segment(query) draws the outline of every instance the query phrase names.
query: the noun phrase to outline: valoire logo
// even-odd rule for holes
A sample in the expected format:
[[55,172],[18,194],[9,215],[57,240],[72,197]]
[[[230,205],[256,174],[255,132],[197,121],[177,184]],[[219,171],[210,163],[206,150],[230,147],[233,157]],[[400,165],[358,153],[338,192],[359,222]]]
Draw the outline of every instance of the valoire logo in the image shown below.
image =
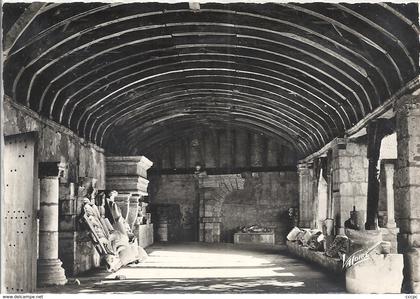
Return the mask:
[[346,259],[344,255],[343,264],[343,269],[345,270],[368,259],[369,257],[370,252],[372,252],[376,247],[382,243],[383,242],[377,242],[376,244],[370,247],[365,249],[361,249],[355,252]]

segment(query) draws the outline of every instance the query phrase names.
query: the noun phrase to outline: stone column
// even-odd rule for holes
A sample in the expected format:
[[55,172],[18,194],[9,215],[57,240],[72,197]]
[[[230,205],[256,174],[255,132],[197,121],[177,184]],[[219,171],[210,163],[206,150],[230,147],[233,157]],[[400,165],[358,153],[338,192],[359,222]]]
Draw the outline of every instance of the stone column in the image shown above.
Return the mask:
[[58,236],[59,192],[59,177],[60,173],[59,164],[54,162],[39,163],[40,195],[39,248],[39,253],[37,273],[37,282],[38,286],[58,285],[64,285],[67,281],[64,270],[61,266],[63,264],[58,257]]
[[385,178],[386,192],[387,214],[387,220],[385,226],[385,227],[390,228],[395,228],[396,226],[395,218],[394,197],[394,164],[395,160],[381,160],[384,162]]
[[392,159],[383,159],[381,162],[385,172],[386,199],[387,220],[383,227],[381,227],[382,234],[383,240],[391,243],[391,253],[397,253],[397,236],[399,232],[399,228],[397,228],[395,220],[394,195],[394,165],[396,160]]
[[390,121],[386,119],[376,119],[370,123],[367,127],[368,138],[367,157],[369,161],[368,176],[367,212],[365,227],[366,230],[374,230],[378,229],[377,220],[379,196],[378,163],[380,151],[381,142],[383,138],[386,134],[391,133],[390,126]]
[[396,186],[396,198],[398,203],[400,232],[399,247],[404,255],[404,286],[407,292],[420,293],[420,96],[418,91],[413,94],[404,96],[396,101],[395,108],[396,112],[397,140],[397,145]]
[[350,140],[338,138],[333,141],[332,146],[331,158],[332,178],[331,194],[332,200],[332,213],[330,217],[334,219],[335,225],[335,232],[338,234],[344,234],[344,222],[350,217],[350,213],[354,206],[359,213],[358,225],[363,226],[365,222],[365,218],[367,202],[368,160],[366,158],[366,144]]
[[307,163],[298,163],[299,185],[299,226],[305,228],[310,227],[311,223],[311,219],[310,215],[314,212],[310,208],[310,203],[312,199],[311,197],[312,193],[312,185],[310,179],[310,171]]

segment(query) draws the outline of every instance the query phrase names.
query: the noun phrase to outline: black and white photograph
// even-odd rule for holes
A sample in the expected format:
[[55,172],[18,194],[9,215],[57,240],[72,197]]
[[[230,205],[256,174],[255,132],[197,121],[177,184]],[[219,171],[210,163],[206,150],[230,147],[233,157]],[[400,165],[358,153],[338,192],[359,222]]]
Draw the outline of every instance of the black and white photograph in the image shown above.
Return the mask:
[[73,296],[102,295],[168,296],[173,295],[272,295],[311,294],[346,295],[397,294],[398,298],[415,299],[420,291],[420,161],[419,2],[415,0],[390,2],[273,0],[151,1],[122,0],[42,2],[11,0],[2,2],[1,24],[0,161],[1,192],[0,211],[0,292],[3,298],[49,298],[69,294]]

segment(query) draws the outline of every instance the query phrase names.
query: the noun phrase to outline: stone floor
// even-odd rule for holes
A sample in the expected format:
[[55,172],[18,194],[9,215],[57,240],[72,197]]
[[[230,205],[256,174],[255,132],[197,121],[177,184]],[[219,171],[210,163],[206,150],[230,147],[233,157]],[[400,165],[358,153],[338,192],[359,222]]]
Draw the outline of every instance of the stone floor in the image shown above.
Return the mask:
[[[149,258],[143,263],[128,266],[114,273],[108,273],[102,270],[96,270],[79,277],[80,285],[75,284],[58,287],[42,288],[38,289],[38,293],[128,293],[132,294],[139,293],[299,293],[345,293],[343,281],[331,276],[311,265],[290,256],[284,247],[246,247],[230,244],[183,243],[185,244],[156,244],[148,248]],[[70,282],[75,281],[69,278]],[[119,275],[121,279],[116,279]]]

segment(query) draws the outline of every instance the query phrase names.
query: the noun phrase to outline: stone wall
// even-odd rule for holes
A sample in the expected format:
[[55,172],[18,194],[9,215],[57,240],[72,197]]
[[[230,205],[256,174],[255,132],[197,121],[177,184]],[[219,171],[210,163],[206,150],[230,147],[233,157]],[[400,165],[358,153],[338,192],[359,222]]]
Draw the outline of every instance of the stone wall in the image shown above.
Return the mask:
[[[59,244],[59,256],[68,275],[80,273],[95,267],[99,266],[99,256],[85,232],[81,231],[78,226],[77,217],[79,211],[77,205],[78,187],[83,179],[95,179],[97,189],[105,189],[105,157],[103,149],[80,138],[68,129],[52,121],[42,117],[25,107],[10,101],[6,98],[4,102],[4,135],[10,135],[33,131],[38,131],[38,162],[57,161],[66,163],[67,171],[64,179],[60,179],[59,197],[60,201]],[[70,183],[74,184],[71,192]]]
[[[226,195],[221,211],[222,222],[221,227],[221,241],[226,242],[233,242],[233,231],[239,226],[257,224],[274,228],[276,233],[276,243],[283,243],[289,228],[287,209],[298,205],[298,177],[296,172],[258,172],[252,173],[248,172],[243,174],[245,181],[243,190],[236,190]],[[175,203],[180,205],[184,240],[197,241],[198,235],[198,191],[194,175],[155,175],[150,177],[149,192],[150,203]]]
[[3,130],[5,135],[10,135],[33,131],[37,131],[39,136],[38,149],[38,159],[40,162],[49,161],[60,161],[68,164],[68,181],[77,183],[80,177],[92,177],[97,179],[97,185],[99,189],[105,189],[105,157],[103,149],[91,143],[86,142],[68,129],[51,121],[41,117],[31,110],[5,99],[3,107],[4,109],[4,125]]
[[225,200],[222,209],[222,221],[221,236],[223,241],[232,243],[234,230],[239,226],[255,224],[273,228],[275,232],[276,243],[284,244],[286,236],[290,228],[288,213],[289,207],[298,207],[298,177],[296,172],[266,172],[262,173],[247,173],[244,175],[245,181],[244,189],[235,191],[228,195]]
[[395,199],[398,204],[400,233],[399,236],[399,246],[401,253],[404,253],[404,290],[410,293],[420,293],[420,188],[420,90],[417,91],[411,95],[406,95],[399,99],[395,106],[396,114],[397,140],[397,162],[395,170]]

